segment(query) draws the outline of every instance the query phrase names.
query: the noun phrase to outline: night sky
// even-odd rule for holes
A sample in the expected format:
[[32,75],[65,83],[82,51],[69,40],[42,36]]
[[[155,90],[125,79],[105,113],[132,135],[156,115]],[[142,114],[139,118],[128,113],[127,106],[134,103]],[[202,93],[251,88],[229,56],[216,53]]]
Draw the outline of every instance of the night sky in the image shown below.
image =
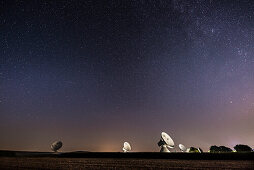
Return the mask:
[[63,141],[63,151],[87,150],[92,151],[121,151],[123,142],[127,141],[132,145],[133,151],[159,151],[158,142],[162,131],[168,132],[177,145],[181,143],[188,147],[200,147],[206,150],[212,145],[223,145],[232,147],[237,144],[246,144],[254,148],[254,5],[252,0],[196,0],[192,1],[178,0],[103,1],[85,0],[69,0],[53,1],[41,0],[27,1],[0,1],[0,149],[49,151],[51,143],[57,140]]

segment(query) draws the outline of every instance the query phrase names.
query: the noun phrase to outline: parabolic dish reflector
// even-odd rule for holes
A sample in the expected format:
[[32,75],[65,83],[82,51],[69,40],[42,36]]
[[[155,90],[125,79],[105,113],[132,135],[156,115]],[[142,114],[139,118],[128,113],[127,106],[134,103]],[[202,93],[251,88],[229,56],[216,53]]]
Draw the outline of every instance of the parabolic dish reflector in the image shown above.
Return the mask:
[[61,141],[55,141],[53,144],[52,142],[51,149],[55,152],[61,148],[63,144],[62,143]]
[[129,143],[128,142],[124,142],[124,144],[123,151],[126,152],[127,152],[131,150],[131,147]]
[[187,150],[187,149],[183,144],[179,144],[179,147],[182,152],[186,152]]
[[198,148],[199,153],[203,153],[203,150],[200,148]]
[[190,152],[190,148],[188,148],[187,147],[186,152]]
[[175,147],[174,146],[174,141],[172,139],[167,133],[163,132],[162,131],[161,136],[162,140],[164,141],[166,145],[167,145],[171,148]]

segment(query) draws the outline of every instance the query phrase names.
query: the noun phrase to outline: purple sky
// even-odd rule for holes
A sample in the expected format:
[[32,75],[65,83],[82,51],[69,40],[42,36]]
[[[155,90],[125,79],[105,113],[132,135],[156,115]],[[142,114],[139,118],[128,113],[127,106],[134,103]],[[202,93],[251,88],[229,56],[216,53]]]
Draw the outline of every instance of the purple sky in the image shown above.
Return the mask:
[[0,149],[49,151],[51,143],[57,140],[63,141],[63,151],[87,150],[92,151],[121,151],[123,142],[127,141],[132,145],[133,151],[159,151],[158,142],[162,131],[168,132],[177,145],[181,143],[188,147],[200,147],[207,151],[211,145],[224,145],[232,148],[235,144],[246,144],[254,148],[254,20],[254,2],[245,0],[205,1],[201,0],[189,1],[185,0],[131,1],[51,1],[19,1],[13,2],[1,2],[0,17],[1,27],[0,42]]

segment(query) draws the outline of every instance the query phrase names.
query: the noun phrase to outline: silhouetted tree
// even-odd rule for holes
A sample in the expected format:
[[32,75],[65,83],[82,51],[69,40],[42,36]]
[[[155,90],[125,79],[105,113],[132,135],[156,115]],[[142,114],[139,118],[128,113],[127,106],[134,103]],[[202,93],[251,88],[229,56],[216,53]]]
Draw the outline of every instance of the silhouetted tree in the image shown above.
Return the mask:
[[215,153],[220,152],[220,147],[219,147],[215,145],[211,146],[209,150],[210,150],[211,153]]
[[229,148],[225,146],[218,146],[214,145],[210,147],[210,152],[213,153],[228,152],[232,152],[232,149]]
[[230,148],[225,146],[221,146],[219,148],[221,153],[222,152],[231,152],[234,151]]
[[252,148],[247,145],[239,144],[235,146],[234,149],[238,152],[251,152],[252,150]]

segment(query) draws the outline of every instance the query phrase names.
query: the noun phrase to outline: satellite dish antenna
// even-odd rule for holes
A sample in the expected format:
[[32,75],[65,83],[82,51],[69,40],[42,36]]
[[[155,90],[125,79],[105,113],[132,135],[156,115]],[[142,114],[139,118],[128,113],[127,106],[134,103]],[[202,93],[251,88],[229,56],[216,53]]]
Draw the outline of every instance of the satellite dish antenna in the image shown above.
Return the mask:
[[170,152],[168,148],[174,148],[174,141],[172,139],[167,133],[163,132],[161,134],[161,138],[159,142],[158,141],[158,146],[161,147],[160,153],[161,152]]
[[128,142],[124,142],[124,145],[122,149],[123,149],[123,152],[127,152],[131,151],[131,147],[129,143]]
[[198,148],[199,153],[203,153],[203,150],[200,148]]
[[63,143],[60,141],[54,141],[56,142],[52,143],[51,148],[52,151],[57,152],[57,150],[58,150],[62,147]]
[[190,148],[188,148],[187,147],[186,152],[190,152]]
[[182,152],[186,152],[187,150],[187,149],[183,144],[179,144],[179,147]]

